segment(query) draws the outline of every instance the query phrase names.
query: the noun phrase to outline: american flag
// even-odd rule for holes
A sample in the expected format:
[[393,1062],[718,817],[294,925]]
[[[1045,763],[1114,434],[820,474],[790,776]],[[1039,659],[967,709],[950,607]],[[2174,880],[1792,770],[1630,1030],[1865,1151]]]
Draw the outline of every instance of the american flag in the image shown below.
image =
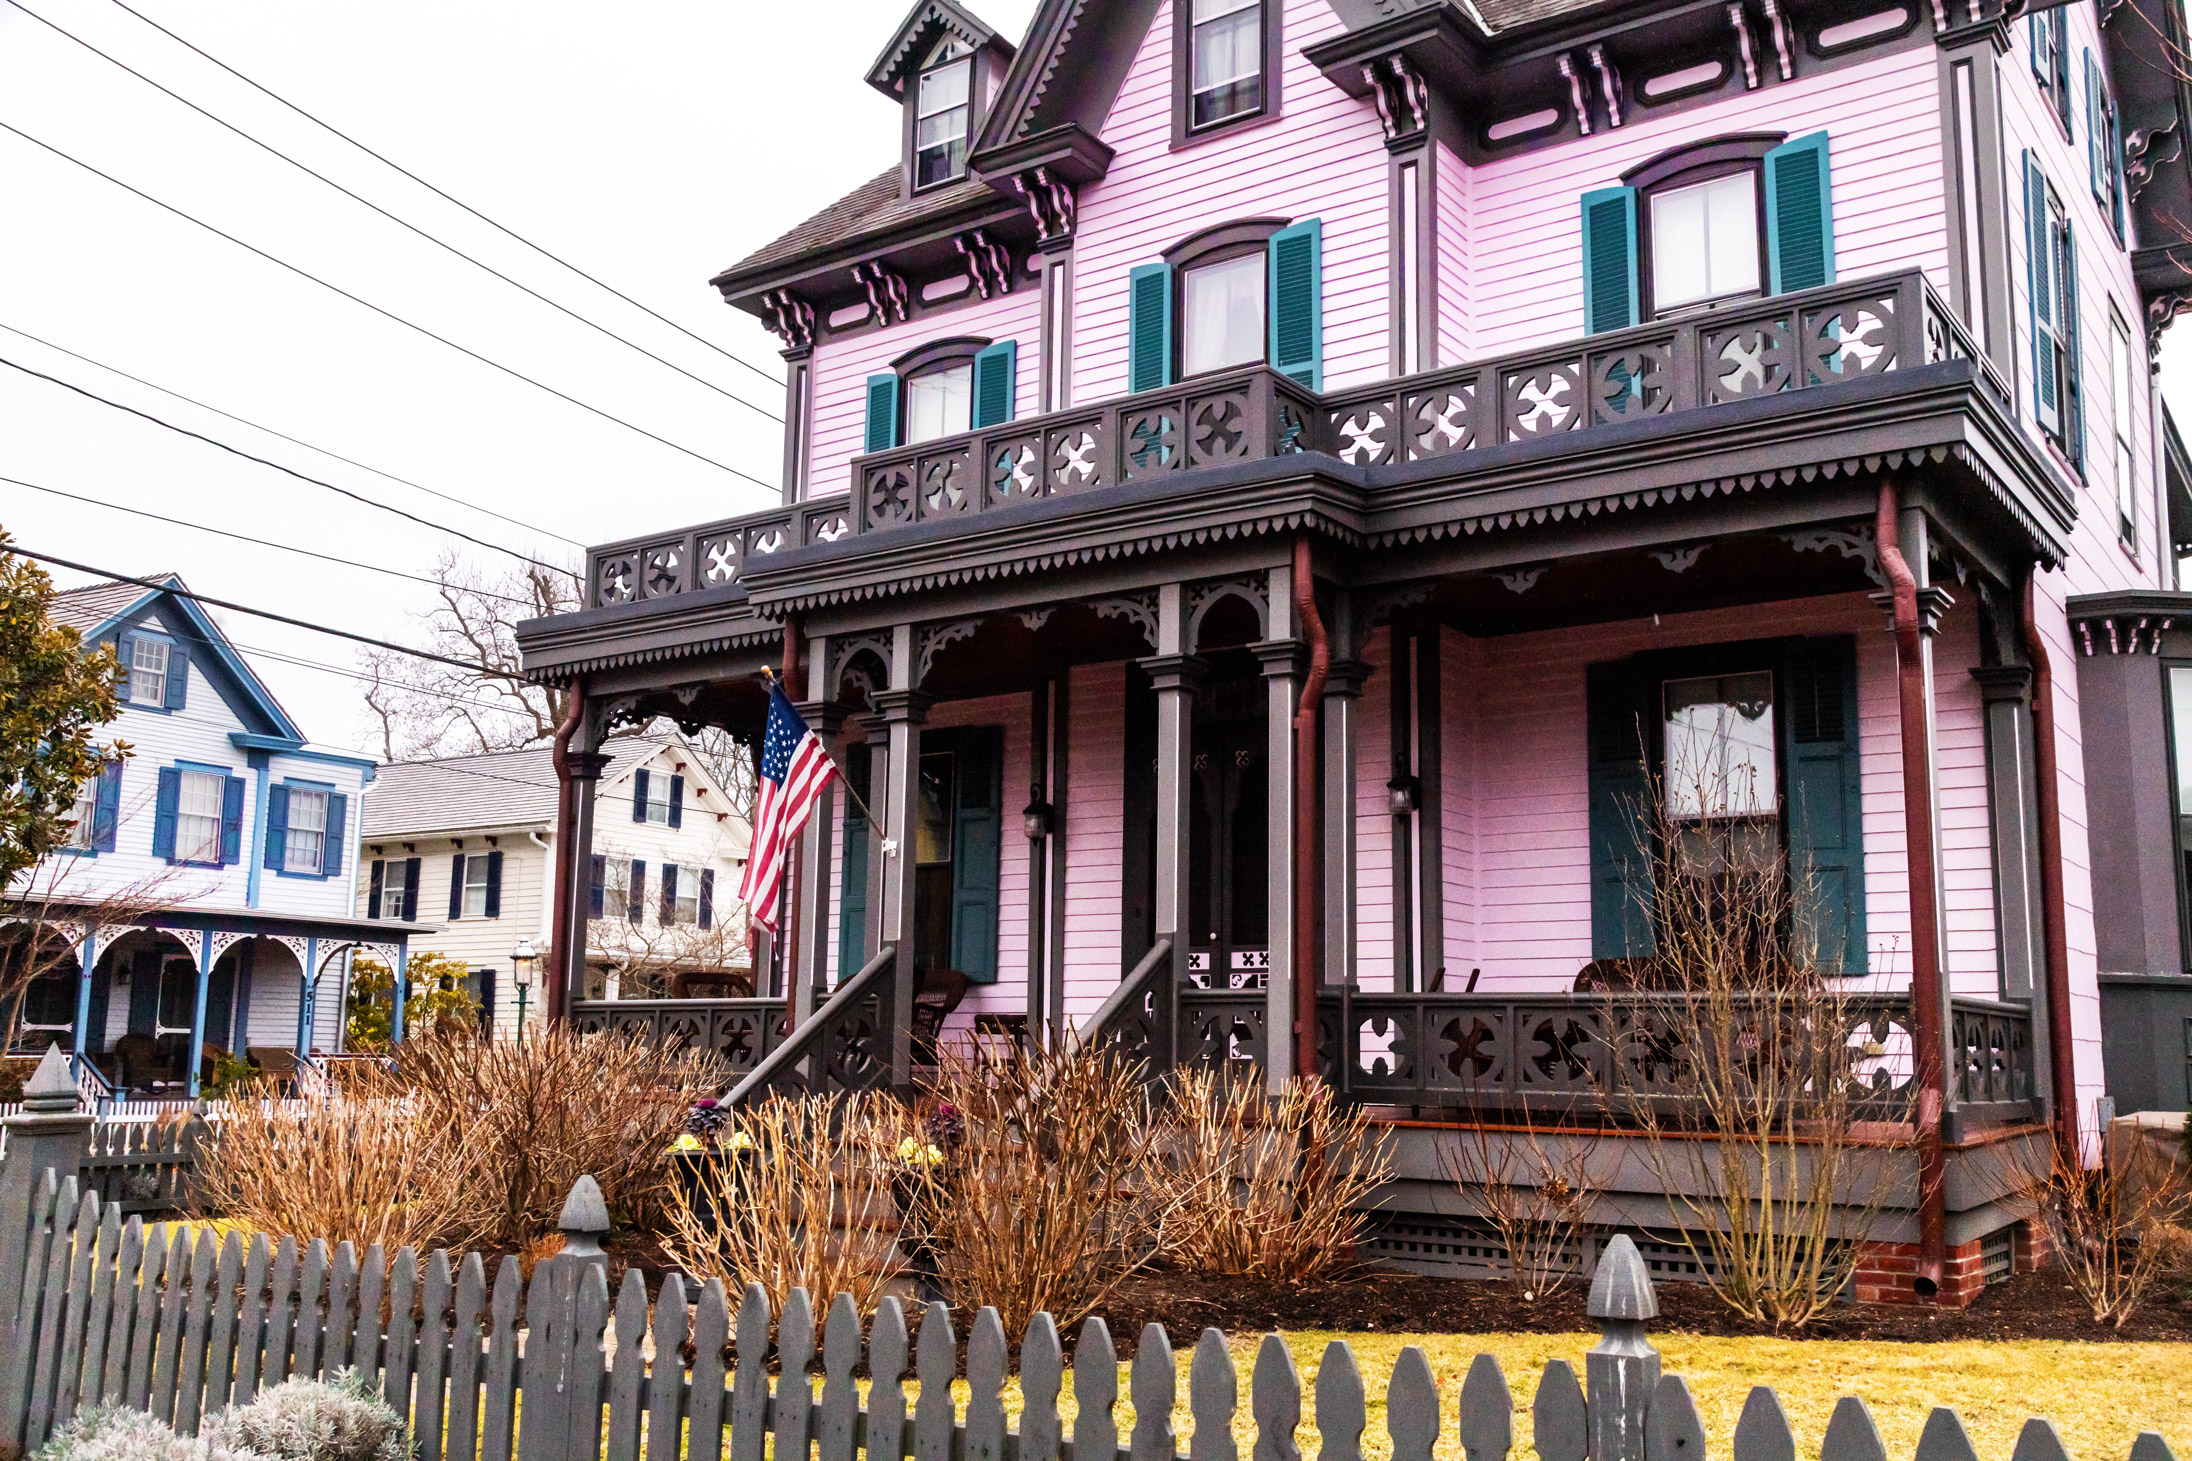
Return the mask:
[[784,694],[780,683],[771,679],[768,716],[761,757],[757,803],[748,858],[738,896],[747,905],[752,922],[773,932],[776,926],[776,903],[791,844],[802,828],[834,767],[823,745]]

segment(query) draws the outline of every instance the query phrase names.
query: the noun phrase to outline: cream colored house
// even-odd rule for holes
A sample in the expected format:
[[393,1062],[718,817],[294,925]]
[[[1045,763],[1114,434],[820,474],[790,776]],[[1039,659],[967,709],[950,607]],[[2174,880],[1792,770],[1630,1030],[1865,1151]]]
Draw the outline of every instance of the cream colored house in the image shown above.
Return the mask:
[[[544,954],[549,938],[557,790],[549,746],[384,767],[365,812],[358,911],[367,919],[437,921],[441,930],[417,945],[460,961],[472,971],[469,984],[500,1036],[514,1036],[519,1014],[512,955],[521,938]],[[751,829],[686,739],[672,732],[615,738],[602,747],[611,759],[598,784],[594,821],[587,985],[580,998],[664,996],[678,974],[748,973],[744,911],[734,900]],[[536,980],[528,999],[528,1020],[540,1017],[542,992]]]

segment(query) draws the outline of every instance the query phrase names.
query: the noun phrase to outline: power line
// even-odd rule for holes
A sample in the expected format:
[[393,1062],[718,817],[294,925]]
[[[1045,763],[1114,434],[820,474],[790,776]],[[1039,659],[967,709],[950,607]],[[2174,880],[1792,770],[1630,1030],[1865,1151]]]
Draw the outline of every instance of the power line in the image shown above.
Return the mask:
[[16,0],[6,2],[58,34],[198,114],[401,227],[577,321],[689,379],[774,421],[782,422],[779,415],[729,391],[550,298],[357,193],[185,97]]
[[560,390],[452,340],[261,249],[155,197],[3,120],[1,129],[173,215],[368,310],[556,398],[702,462],[761,487],[775,490],[774,485],[669,439]]
[[207,435],[167,421],[142,410],[110,399],[90,390],[0,356],[0,364],[48,382],[95,401],[313,485],[428,528],[439,531],[543,569],[578,577],[570,570],[436,522],[245,451]]
[[[146,510],[92,498],[1,475],[0,482],[85,504],[142,517],[231,539],[439,588],[449,587],[438,580],[410,573],[233,532],[208,525],[169,517]],[[528,601],[482,589],[472,589],[468,592],[529,608],[535,607]]]
[[116,6],[262,94],[482,222],[691,339],[777,385],[783,385],[782,379],[716,344],[521,235],[248,76],[120,0],[113,0]]
[[299,657],[263,646],[250,645],[231,638],[230,643],[239,650],[246,650],[256,656],[291,665],[315,670],[370,684],[377,684],[494,713],[523,717],[527,712],[485,701],[470,699],[449,691],[378,677],[326,662]]
[[164,395],[319,454],[466,509],[488,515],[513,526],[539,532],[582,550],[588,545],[545,528],[541,528],[361,462],[196,399],[50,341],[15,326],[0,322],[0,329]]

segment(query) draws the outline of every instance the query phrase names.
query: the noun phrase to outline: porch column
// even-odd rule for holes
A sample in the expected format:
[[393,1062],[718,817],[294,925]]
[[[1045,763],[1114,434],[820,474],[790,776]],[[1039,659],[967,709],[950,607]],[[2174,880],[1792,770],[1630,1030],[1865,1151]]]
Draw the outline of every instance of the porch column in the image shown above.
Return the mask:
[[[582,989],[589,929],[592,838],[598,781],[610,758],[597,750],[573,748],[565,753],[570,807],[568,818],[568,846],[556,849],[554,867],[558,881],[550,916],[560,914],[563,923],[552,932],[551,962],[543,977],[542,1016],[551,1021],[564,1017],[572,991]],[[591,739],[591,715],[581,734]]]
[[196,956],[197,973],[191,1025],[191,1042],[186,1054],[187,1092],[193,1100],[199,1095],[201,1054],[205,1041],[206,1010],[213,957],[212,953],[213,933],[211,929],[201,929]]
[[1150,1052],[1153,1067],[1168,1071],[1177,1060],[1179,992],[1188,982],[1192,731],[1194,700],[1207,674],[1208,663],[1186,651],[1183,585],[1172,583],[1158,588],[1158,654],[1139,662],[1151,680],[1157,703],[1157,782],[1154,863],[1154,933],[1172,942],[1171,975],[1158,1001],[1159,1048]]
[[894,626],[890,670],[891,688],[873,696],[888,736],[888,767],[881,813],[887,826],[883,842],[878,950],[886,945],[895,949],[891,1038],[893,1085],[903,1087],[911,1081],[910,1033],[915,985],[916,871],[915,831],[918,815],[921,732],[932,699],[915,688],[917,673],[914,625]]
[[1356,971],[1358,854],[1356,832],[1358,701],[1371,666],[1351,657],[1353,646],[1344,608],[1332,615],[1333,656],[1323,697],[1323,914],[1324,984],[1354,984]]
[[1277,1094],[1296,1070],[1294,1038],[1296,977],[1313,977],[1313,971],[1295,970],[1296,844],[1296,794],[1293,721],[1306,667],[1307,647],[1296,635],[1297,627],[1292,585],[1292,565],[1268,571],[1268,637],[1252,646],[1267,686],[1267,821],[1266,825],[1267,953],[1265,1037],[1265,1070],[1269,1089]]
[[[835,775],[826,778],[802,834],[797,923],[798,942],[793,954],[787,1002],[790,1028],[798,1029],[820,1004],[828,965],[831,865],[837,798]],[[814,639],[809,646],[813,652],[808,684],[815,697],[795,706],[835,764],[842,766],[841,735],[847,708],[819,692],[827,678],[828,645],[825,639]]]
[[[1060,1041],[1067,1035],[1063,999],[1065,836],[1067,768],[1068,674],[1060,672],[1046,675],[1031,694],[1031,756],[1029,772],[1031,798],[1051,808],[1048,831],[1031,841],[1027,923],[1029,956],[1026,1004],[1030,1040],[1039,1044]],[[1011,808],[1009,799],[1003,809],[1009,823]]]
[[1988,801],[1992,831],[1993,879],[1996,909],[1999,994],[2004,1000],[2029,1001],[2033,996],[2039,964],[2034,934],[2038,907],[2037,826],[2029,717],[2033,674],[2028,665],[1996,664],[1972,669],[1971,674],[1980,685],[1984,709]]
[[[401,1043],[404,1033],[404,1011],[408,993],[407,969],[408,941],[399,939],[396,945],[395,962],[393,973],[393,1002],[391,1016],[391,1048]],[[580,947],[582,954],[584,945],[582,940]],[[345,958],[350,957],[350,952],[346,951]]]
[[307,935],[306,952],[300,968],[300,985],[295,1054],[302,1059],[309,1058],[318,954],[318,937]]
[[86,928],[79,949],[80,977],[73,1031],[72,1070],[80,1080],[84,1068],[89,1046],[89,1024],[93,981],[96,976],[99,929],[94,926]]

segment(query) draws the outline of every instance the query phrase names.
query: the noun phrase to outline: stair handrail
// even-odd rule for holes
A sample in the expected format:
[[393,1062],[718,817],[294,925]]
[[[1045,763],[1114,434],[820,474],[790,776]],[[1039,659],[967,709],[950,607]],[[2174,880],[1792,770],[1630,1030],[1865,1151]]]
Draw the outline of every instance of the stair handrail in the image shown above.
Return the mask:
[[827,1001],[780,1045],[757,1063],[726,1097],[723,1104],[733,1109],[774,1082],[785,1070],[812,1054],[832,1021],[848,1007],[868,995],[892,967],[897,950],[896,945],[883,947],[850,979],[840,984]]
[[1170,973],[1173,940],[1168,937],[1159,939],[1090,1018],[1071,1034],[1072,1047],[1077,1050],[1097,1044],[1124,1015],[1135,1007],[1161,972]]

